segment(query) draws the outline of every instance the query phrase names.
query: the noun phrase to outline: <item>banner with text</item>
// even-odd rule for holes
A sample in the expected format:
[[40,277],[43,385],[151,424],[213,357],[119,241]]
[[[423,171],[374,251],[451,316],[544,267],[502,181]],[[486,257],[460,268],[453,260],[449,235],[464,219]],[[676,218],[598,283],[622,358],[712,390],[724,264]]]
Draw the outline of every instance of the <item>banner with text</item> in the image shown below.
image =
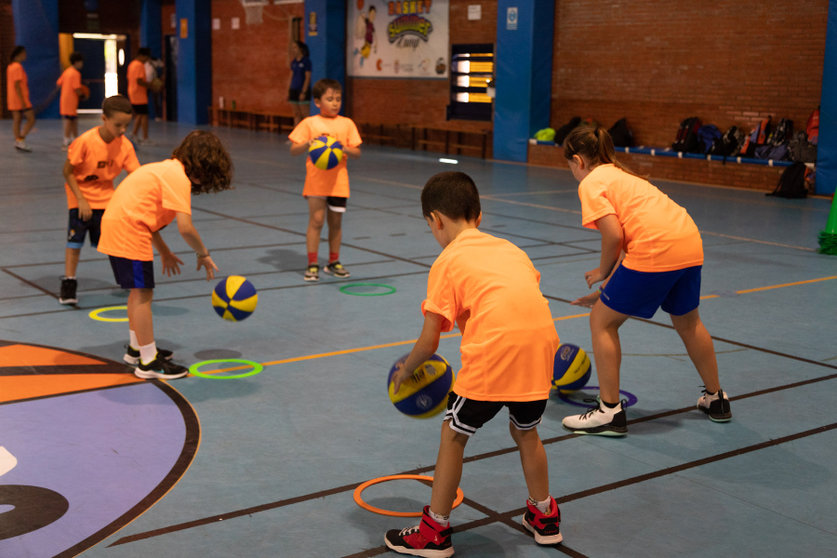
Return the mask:
[[447,78],[449,70],[449,0],[413,0],[397,1],[355,0],[349,2],[347,17],[347,75],[356,77]]

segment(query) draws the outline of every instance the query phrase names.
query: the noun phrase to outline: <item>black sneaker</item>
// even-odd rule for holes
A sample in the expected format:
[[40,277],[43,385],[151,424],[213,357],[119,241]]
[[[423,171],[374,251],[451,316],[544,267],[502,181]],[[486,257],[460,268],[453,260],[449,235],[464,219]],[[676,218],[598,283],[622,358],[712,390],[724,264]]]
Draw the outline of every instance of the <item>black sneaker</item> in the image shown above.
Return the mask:
[[[140,351],[133,348],[128,344],[126,346],[126,352],[123,357],[123,361],[131,365],[138,365],[140,362]],[[173,351],[158,348],[156,357],[167,361],[172,359],[173,355]]]
[[563,426],[574,433],[581,434],[590,434],[608,436],[624,436],[627,432],[626,415],[624,409],[624,401],[620,402],[617,408],[608,408],[599,400],[597,406],[582,414],[565,417],[562,421]]
[[157,356],[154,360],[147,364],[139,363],[134,371],[135,376],[144,379],[175,379],[183,377],[188,374],[188,369],[180,365],[175,364],[169,361],[161,359],[159,352]]
[[710,396],[704,388],[703,394],[698,400],[696,407],[708,415],[709,419],[715,422],[728,422],[732,416],[730,408],[729,400],[725,393],[721,390]]
[[323,272],[338,278],[346,278],[350,277],[350,274],[338,260],[334,262],[330,263],[323,267]]
[[319,265],[313,264],[308,266],[305,272],[304,277],[305,282],[314,282],[319,281]]
[[399,553],[430,558],[446,558],[452,556],[454,552],[451,541],[452,528],[442,526],[435,522],[429,515],[429,506],[425,506],[421,521],[418,525],[400,530],[389,530],[385,536],[385,544],[392,550]]
[[61,281],[60,294],[58,300],[60,304],[69,305],[78,303],[77,292],[77,279],[72,279],[62,276]]

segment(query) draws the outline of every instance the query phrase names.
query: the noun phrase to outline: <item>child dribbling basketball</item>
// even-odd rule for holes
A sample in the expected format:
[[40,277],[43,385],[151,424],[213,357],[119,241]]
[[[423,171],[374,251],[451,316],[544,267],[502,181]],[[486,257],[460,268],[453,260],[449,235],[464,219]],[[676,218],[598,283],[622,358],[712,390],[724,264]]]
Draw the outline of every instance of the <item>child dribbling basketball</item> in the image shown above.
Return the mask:
[[170,362],[173,352],[156,348],[151,307],[154,286],[153,249],[158,251],[165,275],[179,274],[182,261],[168,248],[159,231],[176,218],[179,233],[196,255],[198,270],[204,267],[207,280],[212,279],[217,268],[193,224],[191,214],[191,195],[219,192],[231,188],[232,164],[225,148],[214,134],[204,131],[193,131],[173,151],[171,159],[142,166],[126,178],[115,192],[102,218],[102,234],[98,249],[109,256],[116,281],[122,288],[130,289],[127,306],[129,326],[129,344],[123,360],[136,366],[134,374],[143,379],[171,379],[186,376],[187,368]]
[[430,505],[425,507],[419,526],[386,532],[385,544],[394,551],[417,556],[446,557],[453,555],[449,518],[462,470],[464,448],[470,437],[505,406],[509,409],[509,432],[518,447],[529,497],[522,523],[540,545],[561,543],[559,507],[549,492],[547,455],[537,432],[550,392],[554,358],[559,341],[549,307],[539,288],[540,275],[524,252],[511,243],[477,230],[482,218],[478,190],[468,174],[447,171],[431,177],[421,193],[422,213],[435,238],[443,250],[429,271],[427,297],[423,303],[424,326],[414,347],[392,377],[395,393],[413,371],[436,352],[442,331],[451,331],[455,323],[462,333],[461,348],[462,365],[450,394],[443,423]]
[[[342,159],[335,168],[324,170],[317,168],[310,159],[306,157],[306,175],[303,192],[309,206],[309,219],[306,234],[306,244],[308,264],[303,279],[310,282],[319,281],[318,253],[321,233],[324,223],[328,223],[329,260],[322,272],[340,278],[348,278],[350,274],[338,259],[342,237],[342,216],[346,209],[349,196],[349,182],[346,158]],[[342,102],[342,89],[338,80],[322,79],[314,84],[313,91],[314,103],[320,110],[320,114],[305,118],[296,126],[289,136],[291,143],[290,151],[292,155],[307,153],[312,141],[323,135],[330,136],[341,142],[345,153],[356,158],[361,156],[360,145],[362,141],[356,126],[352,120],[339,114]]]
[[74,304],[78,302],[76,275],[81,249],[88,234],[93,248],[97,247],[101,233],[101,218],[114,192],[113,180],[125,169],[129,174],[140,167],[133,145],[124,135],[132,120],[132,108],[127,98],[118,95],[107,98],[102,104],[102,124],[86,132],[70,144],[63,171],[69,214],[67,242],[65,250],[65,274],[61,279],[59,304]]
[[600,127],[583,126],[572,131],[565,140],[564,153],[574,176],[579,182],[583,226],[601,231],[600,266],[584,274],[588,287],[603,281],[598,290],[572,303],[591,307],[590,322],[592,342],[600,388],[599,406],[585,413],[563,418],[564,427],[576,433],[621,436],[627,432],[626,415],[618,393],[621,351],[618,329],[631,316],[650,319],[659,307],[669,313],[672,323],[704,383],[704,391],[696,406],[716,422],[730,421],[731,416],[729,400],[720,387],[713,342],[698,313],[703,252],[699,229],[686,211],[649,182],[624,170],[616,160],[612,140],[606,130]]

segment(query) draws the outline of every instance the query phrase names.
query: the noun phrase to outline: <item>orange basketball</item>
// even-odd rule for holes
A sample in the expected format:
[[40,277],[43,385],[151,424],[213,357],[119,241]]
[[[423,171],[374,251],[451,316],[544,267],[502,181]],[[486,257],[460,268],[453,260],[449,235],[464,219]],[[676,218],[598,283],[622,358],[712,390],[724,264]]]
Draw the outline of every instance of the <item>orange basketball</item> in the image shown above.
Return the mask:
[[90,91],[88,86],[82,84],[79,88],[83,91],[82,92],[80,96],[81,99],[84,100],[88,99],[90,96]]

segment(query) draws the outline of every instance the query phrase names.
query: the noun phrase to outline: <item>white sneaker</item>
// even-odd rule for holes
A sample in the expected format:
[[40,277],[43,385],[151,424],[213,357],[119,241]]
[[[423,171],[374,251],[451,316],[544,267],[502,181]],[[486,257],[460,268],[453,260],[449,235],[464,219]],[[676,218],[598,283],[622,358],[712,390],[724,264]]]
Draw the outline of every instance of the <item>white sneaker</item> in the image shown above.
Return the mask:
[[708,418],[715,422],[728,422],[732,416],[728,398],[725,392],[721,390],[714,394],[709,395],[704,388],[703,395],[697,400],[697,408],[707,414]]
[[609,408],[603,405],[598,397],[598,405],[582,414],[565,417],[562,421],[563,426],[575,433],[582,434],[590,434],[606,436],[622,436],[627,433],[626,416],[624,409],[624,400],[615,408]]
[[15,148],[20,151],[25,152],[31,152],[32,150],[26,143],[24,140],[16,140],[15,143]]

